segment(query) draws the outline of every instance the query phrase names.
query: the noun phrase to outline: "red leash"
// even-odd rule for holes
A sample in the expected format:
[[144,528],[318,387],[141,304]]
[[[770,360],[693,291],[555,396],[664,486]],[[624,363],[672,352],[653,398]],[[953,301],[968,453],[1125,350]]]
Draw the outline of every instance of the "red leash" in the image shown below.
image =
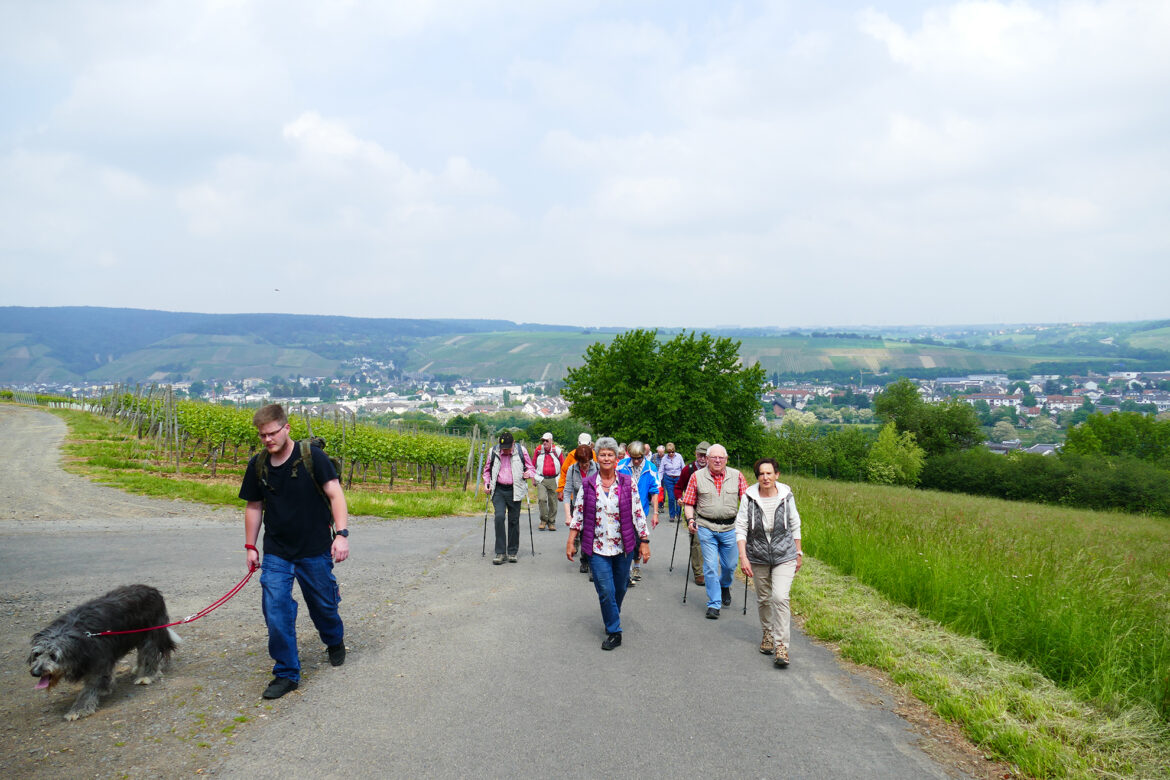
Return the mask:
[[144,632],[170,627],[195,621],[207,615],[236,595],[246,584],[259,566],[253,566],[241,581],[237,584],[223,596],[207,607],[195,614],[174,622],[162,625],[145,628],[117,631],[105,631],[96,633],[86,632],[87,636],[91,637],[108,636]]

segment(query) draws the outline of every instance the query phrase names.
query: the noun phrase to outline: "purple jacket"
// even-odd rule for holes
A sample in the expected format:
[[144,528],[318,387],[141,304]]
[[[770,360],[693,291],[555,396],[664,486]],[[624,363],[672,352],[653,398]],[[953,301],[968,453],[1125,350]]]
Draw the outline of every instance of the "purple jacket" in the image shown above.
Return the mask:
[[[619,517],[624,554],[632,554],[637,551],[638,537],[633,521],[632,490],[632,481],[629,475],[617,473],[617,479],[619,502]],[[597,495],[596,478],[587,478],[581,488],[584,494],[583,505],[582,538],[581,552],[592,557],[595,536]]]

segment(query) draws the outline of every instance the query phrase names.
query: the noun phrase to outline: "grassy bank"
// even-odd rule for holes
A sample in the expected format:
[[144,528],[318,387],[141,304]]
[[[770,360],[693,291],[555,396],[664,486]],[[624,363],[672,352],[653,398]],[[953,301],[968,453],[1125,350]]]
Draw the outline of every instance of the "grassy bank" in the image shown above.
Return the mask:
[[[1042,674],[1076,703],[1111,724],[1102,734],[1127,721],[1150,723],[1165,745],[1170,704],[1170,522],[1163,519],[1047,507],[965,496],[799,478],[792,480],[805,526],[804,548],[818,560],[958,634],[974,638],[996,654]],[[919,695],[944,715],[963,721],[973,739],[998,751],[1027,732],[1014,735],[996,728],[997,712],[1030,723],[1032,680],[1021,678],[1017,697],[987,695],[941,703],[934,694]],[[870,615],[850,630],[850,655],[861,662],[914,677],[940,663],[955,665],[950,650],[900,667],[906,649],[893,648]],[[1026,740],[1014,759],[1034,774],[1060,776],[1053,766],[1070,767],[1054,748],[1042,748],[1046,726]],[[810,631],[836,642],[841,623],[834,617],[819,630],[817,619],[810,619]],[[930,688],[929,678],[912,687],[917,694]],[[1078,738],[1067,744],[1075,754],[1084,740]],[[1058,720],[1052,738],[1060,741]]]
[[[66,421],[70,432],[63,447],[66,469],[103,484],[119,488],[132,493],[243,508],[237,495],[247,459],[246,453],[234,462],[220,462],[215,477],[210,477],[202,465],[184,463],[177,474],[173,462],[164,463],[157,458],[148,441],[143,442],[127,432],[125,427],[98,415],[72,410],[50,410]],[[473,515],[483,511],[484,501],[482,492],[478,499],[460,490],[419,490],[408,480],[402,480],[403,486],[391,490],[382,485],[365,487],[356,483],[346,489],[346,496],[350,514],[386,518],[409,517],[430,517],[457,514]]]

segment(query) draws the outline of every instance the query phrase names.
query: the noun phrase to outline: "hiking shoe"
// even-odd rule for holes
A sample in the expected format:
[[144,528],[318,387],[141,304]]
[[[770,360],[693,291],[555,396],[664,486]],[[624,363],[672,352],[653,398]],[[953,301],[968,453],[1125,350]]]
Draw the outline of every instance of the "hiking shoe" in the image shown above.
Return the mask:
[[557,529],[555,523],[549,523],[547,529],[547,530],[551,532],[555,532]]
[[299,686],[298,682],[289,678],[281,677],[277,677],[272,680],[262,694],[263,699],[277,699],[292,691],[297,689]]
[[722,603],[723,607],[729,607],[732,602],[732,598],[731,594],[730,587],[721,588]]
[[764,628],[762,640],[759,647],[759,651],[763,654],[770,655],[775,652],[775,644],[772,636],[768,630]]
[[545,523],[541,523],[539,524],[538,525],[538,531],[545,531],[546,529],[546,525]]
[[641,581],[642,575],[640,568],[634,568],[631,573],[631,580],[636,581]]
[[499,565],[505,563],[505,556],[502,554],[496,554],[492,561],[493,565]]
[[720,614],[720,610],[718,608],[710,607],[706,610],[705,618],[715,620],[719,618]]
[[790,661],[787,649],[782,643],[775,643],[775,649],[774,666],[780,668],[787,667]]
[[510,554],[506,557],[509,563],[514,563],[518,562],[518,556],[515,554]]
[[590,570],[589,563],[588,559],[583,555],[580,563],[579,570],[580,573],[588,573]]
[[636,587],[636,581],[632,578],[631,577],[628,581],[627,586],[628,588],[632,588]]
[[346,656],[346,648],[344,642],[339,644],[327,646],[327,652],[329,660],[332,666],[337,667],[344,664]]
[[620,646],[622,641],[622,634],[619,632],[608,634],[601,646],[602,649],[608,651]]
[[705,579],[703,575],[696,575],[693,579],[694,583],[698,586],[705,586]]

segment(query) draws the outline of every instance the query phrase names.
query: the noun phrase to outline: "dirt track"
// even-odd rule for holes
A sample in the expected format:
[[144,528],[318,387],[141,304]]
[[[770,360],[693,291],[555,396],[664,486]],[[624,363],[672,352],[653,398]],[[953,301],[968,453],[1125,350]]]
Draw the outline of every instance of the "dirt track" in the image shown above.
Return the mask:
[[[72,724],[61,719],[79,688],[65,683],[48,694],[35,690],[25,664],[29,636],[63,611],[116,585],[142,581],[163,591],[173,619],[196,612],[228,590],[243,574],[241,512],[130,496],[63,473],[56,463],[65,425],[50,415],[0,404],[3,515],[0,524],[0,777],[172,777],[212,774],[235,777],[614,776],[982,777],[993,769],[947,727],[875,680],[842,667],[830,651],[794,632],[793,667],[778,673],[755,649],[759,628],[751,609],[740,615],[742,591],[720,621],[703,621],[701,597],[680,605],[681,571],[666,572],[673,526],[663,523],[651,537],[657,555],[622,610],[627,642],[613,654],[600,652],[596,595],[563,555],[564,533],[535,535],[537,556],[523,555],[519,565],[493,567],[482,558],[480,518],[444,518],[390,522],[353,519],[352,559],[338,567],[350,657],[342,668],[331,668],[306,616],[299,621],[303,678],[301,689],[274,703],[259,699],[270,672],[256,582],[209,618],[177,628],[184,640],[170,673],[151,687],[131,686],[127,666],[95,715]],[[637,761],[600,762],[619,734],[639,750]],[[605,663],[610,690],[598,691],[595,668]],[[764,739],[755,716],[777,727]],[[893,714],[907,706],[914,725]]]

